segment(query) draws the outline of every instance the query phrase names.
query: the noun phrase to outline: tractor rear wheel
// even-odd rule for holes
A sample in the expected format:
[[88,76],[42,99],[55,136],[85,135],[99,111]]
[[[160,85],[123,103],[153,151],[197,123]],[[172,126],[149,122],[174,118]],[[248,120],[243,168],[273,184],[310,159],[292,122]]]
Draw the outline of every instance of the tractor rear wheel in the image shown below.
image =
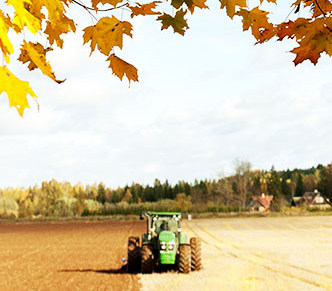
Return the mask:
[[153,271],[154,258],[153,253],[153,249],[152,245],[146,244],[142,246],[141,251],[141,272],[144,273],[152,273]]
[[184,244],[179,246],[179,257],[178,268],[180,273],[189,273],[191,268],[191,249],[190,245]]
[[202,268],[201,257],[201,240],[198,238],[194,237],[190,239],[191,253],[191,270],[196,271],[200,270]]
[[131,273],[135,273],[139,272],[140,264],[140,241],[139,237],[134,237],[132,236],[128,238],[128,258],[127,262],[128,272]]

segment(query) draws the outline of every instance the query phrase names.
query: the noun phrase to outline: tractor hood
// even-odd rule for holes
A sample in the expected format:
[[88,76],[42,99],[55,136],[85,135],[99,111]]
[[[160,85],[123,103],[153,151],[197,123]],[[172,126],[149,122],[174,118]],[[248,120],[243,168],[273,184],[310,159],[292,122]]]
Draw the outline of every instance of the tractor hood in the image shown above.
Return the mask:
[[159,234],[159,241],[163,241],[167,242],[171,241],[175,241],[176,238],[174,233],[170,231],[161,231]]

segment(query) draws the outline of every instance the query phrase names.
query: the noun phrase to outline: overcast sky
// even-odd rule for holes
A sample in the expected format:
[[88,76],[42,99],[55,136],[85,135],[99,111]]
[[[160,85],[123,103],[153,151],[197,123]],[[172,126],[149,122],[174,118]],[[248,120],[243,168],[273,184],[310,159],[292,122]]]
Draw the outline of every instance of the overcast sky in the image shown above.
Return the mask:
[[[288,52],[296,44],[291,41],[281,43],[273,40],[268,44],[255,46],[253,37],[247,32],[242,32],[241,21],[227,19],[224,12],[214,9],[198,11],[193,17],[188,15],[190,28],[184,37],[174,34],[172,30],[160,31],[160,24],[147,17],[137,17],[133,22],[134,26],[133,39],[125,38],[123,51],[115,50],[118,56],[135,65],[139,71],[139,82],[131,84],[130,89],[126,80],[122,82],[112,75],[104,56],[96,52],[89,57],[90,50],[88,45],[82,46],[82,32],[66,36],[64,49],[48,53],[57,78],[68,78],[64,84],[58,85],[39,72],[28,72],[25,66],[12,62],[8,67],[22,79],[27,80],[39,98],[40,112],[32,100],[22,119],[13,108],[8,109],[8,98],[4,93],[0,97],[0,187],[15,186],[29,186],[54,178],[60,181],[80,182],[87,184],[102,181],[108,186],[115,187],[135,182],[152,184],[155,178],[175,183],[179,180],[194,181],[194,179],[217,178],[220,172],[228,174],[232,173],[234,158],[249,160],[256,169],[270,169],[273,164],[277,170],[292,168],[304,168],[332,162],[331,91],[331,59],[323,55],[316,67],[307,61],[295,68],[292,62],[294,55]],[[286,18],[290,9],[282,9],[274,17]],[[87,13],[77,8],[71,15],[79,15]],[[82,22],[88,25],[92,22],[87,14]],[[123,11],[123,19],[130,20],[128,12]]]

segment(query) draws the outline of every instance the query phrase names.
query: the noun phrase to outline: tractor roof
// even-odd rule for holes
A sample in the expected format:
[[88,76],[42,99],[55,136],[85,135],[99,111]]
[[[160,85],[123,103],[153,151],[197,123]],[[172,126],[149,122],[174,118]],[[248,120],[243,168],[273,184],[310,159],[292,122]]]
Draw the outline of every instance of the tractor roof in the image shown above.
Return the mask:
[[181,212],[147,212],[151,215],[166,216],[172,216],[174,215],[181,216]]

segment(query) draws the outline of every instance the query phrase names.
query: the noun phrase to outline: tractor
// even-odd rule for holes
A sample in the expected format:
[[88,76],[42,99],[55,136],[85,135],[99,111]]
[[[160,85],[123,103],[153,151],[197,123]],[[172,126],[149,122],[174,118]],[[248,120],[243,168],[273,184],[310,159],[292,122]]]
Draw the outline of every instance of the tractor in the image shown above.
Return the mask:
[[152,273],[153,271],[162,267],[170,267],[177,268],[180,273],[186,273],[202,269],[201,258],[201,243],[198,238],[192,237],[189,241],[188,236],[181,232],[181,225],[180,227],[181,216],[181,212],[143,212],[141,219],[147,218],[147,232],[142,235],[142,239],[132,236],[128,238],[128,258],[127,262],[128,272],[133,273],[137,273],[141,271],[143,273]]

